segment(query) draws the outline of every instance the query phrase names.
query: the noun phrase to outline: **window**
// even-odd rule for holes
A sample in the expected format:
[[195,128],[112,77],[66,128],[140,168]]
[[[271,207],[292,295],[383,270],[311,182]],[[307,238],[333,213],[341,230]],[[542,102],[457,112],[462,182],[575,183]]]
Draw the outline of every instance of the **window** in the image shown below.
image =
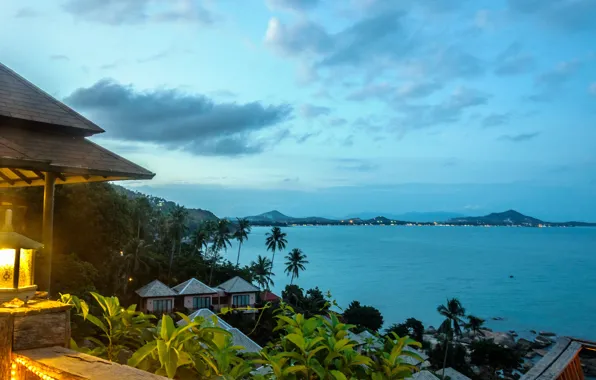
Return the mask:
[[250,296],[248,295],[234,295],[232,305],[236,307],[239,306],[248,306],[250,301]]
[[172,311],[172,300],[170,299],[162,299],[158,300],[153,300],[153,312],[160,313],[168,313]]
[[194,297],[193,300],[193,309],[210,308],[211,304],[211,297]]

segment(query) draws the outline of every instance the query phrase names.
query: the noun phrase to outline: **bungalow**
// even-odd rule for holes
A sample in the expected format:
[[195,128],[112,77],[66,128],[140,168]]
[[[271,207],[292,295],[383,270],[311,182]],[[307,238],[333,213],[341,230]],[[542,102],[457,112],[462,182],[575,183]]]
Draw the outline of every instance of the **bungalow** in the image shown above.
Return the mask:
[[218,297],[218,291],[208,286],[195,278],[192,278],[184,282],[173,287],[172,290],[177,294],[176,307],[183,307],[189,310],[207,309],[211,309],[213,303],[213,297]]
[[[240,277],[237,276],[217,286],[219,296],[217,305],[214,305],[214,310],[219,311],[225,307],[237,308],[254,307],[257,301],[257,295],[261,292],[259,288]],[[255,312],[250,309],[245,312]]]
[[142,312],[149,313],[171,313],[174,305],[174,297],[178,294],[158,280],[155,280],[135,291],[140,298],[139,308]]

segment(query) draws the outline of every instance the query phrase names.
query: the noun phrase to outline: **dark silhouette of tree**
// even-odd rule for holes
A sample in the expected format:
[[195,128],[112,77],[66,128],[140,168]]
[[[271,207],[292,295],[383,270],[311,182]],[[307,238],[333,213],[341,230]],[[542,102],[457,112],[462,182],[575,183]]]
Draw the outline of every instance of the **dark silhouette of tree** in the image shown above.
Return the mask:
[[267,250],[272,252],[272,257],[271,262],[273,267],[276,251],[281,251],[285,249],[287,242],[286,238],[287,234],[281,231],[280,227],[272,227],[271,232],[266,234],[266,242]]
[[439,328],[439,332],[445,335],[445,356],[443,366],[443,372],[442,379],[444,380],[445,376],[444,370],[446,365],[448,349],[449,347],[448,342],[455,336],[460,336],[462,331],[461,326],[464,324],[462,319],[465,315],[465,310],[460,301],[456,297],[451,299],[448,299],[446,305],[441,305],[437,308],[437,312],[446,318]]
[[344,318],[347,323],[356,325],[361,328],[362,328],[377,332],[382,326],[383,322],[383,318],[379,310],[371,306],[363,306],[357,301],[353,301],[343,313]]
[[404,323],[396,324],[391,325],[386,331],[386,334],[390,334],[391,332],[395,332],[398,336],[402,337],[407,335],[419,342],[423,342],[424,327],[422,322],[414,318],[408,318]]
[[244,241],[248,240],[248,235],[251,231],[250,222],[245,218],[237,218],[237,224],[238,222],[237,228],[234,234],[234,238],[239,242],[236,265],[239,265],[239,261],[241,248]]
[[298,278],[300,271],[305,271],[305,264],[308,264],[307,257],[300,249],[294,248],[286,257],[286,266],[285,273],[291,276],[291,280],[290,284],[294,284],[293,283],[294,278]]
[[270,286],[274,285],[272,278],[274,275],[272,272],[272,265],[271,261],[266,257],[259,255],[256,261],[251,262],[251,269],[253,273],[253,279],[260,285],[261,289],[265,289],[269,290]]

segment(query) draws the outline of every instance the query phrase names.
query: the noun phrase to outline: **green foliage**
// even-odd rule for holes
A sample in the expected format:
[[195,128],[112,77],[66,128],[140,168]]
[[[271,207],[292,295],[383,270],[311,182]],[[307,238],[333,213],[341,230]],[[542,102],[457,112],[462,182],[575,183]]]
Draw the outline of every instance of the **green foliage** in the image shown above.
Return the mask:
[[396,324],[391,325],[386,331],[386,334],[394,333],[400,336],[409,336],[415,340],[419,342],[423,342],[424,327],[422,322],[414,318],[408,318],[404,323]]
[[303,289],[295,285],[286,285],[285,289],[282,292],[282,299],[296,311],[303,314],[307,317],[311,317],[315,315],[326,315],[330,307],[330,304],[321,291],[317,287],[307,290],[306,294],[304,294]]
[[379,310],[371,306],[363,306],[357,301],[353,301],[345,311],[344,310],[343,316],[348,323],[353,324],[363,329],[367,329],[376,332],[383,326],[383,318]]
[[520,369],[522,362],[522,358],[515,350],[504,347],[487,340],[481,340],[472,343],[470,347],[472,351],[470,357],[471,363],[480,366],[485,366],[490,368],[490,375],[494,376],[497,371],[504,369]]
[[[466,360],[467,351],[463,345],[456,343],[441,343],[443,344],[438,344],[429,352],[429,359],[434,368],[440,369],[443,368],[443,364],[446,356],[445,368],[451,367],[465,374],[469,374],[470,370]],[[446,353],[445,347],[449,348]]]
[[272,261],[264,256],[259,255],[256,261],[251,262],[251,269],[253,273],[254,279],[259,286],[263,289],[270,289],[270,286],[274,285],[273,279],[274,273],[272,273]]
[[468,315],[467,317],[468,321],[465,325],[465,327],[475,335],[479,335],[483,336],[485,335],[481,330],[483,327],[485,320],[478,317],[472,315]]
[[273,266],[276,251],[281,251],[285,249],[287,242],[287,234],[283,232],[279,227],[272,227],[271,232],[266,234],[266,246],[268,251],[272,251],[272,257],[271,261]]

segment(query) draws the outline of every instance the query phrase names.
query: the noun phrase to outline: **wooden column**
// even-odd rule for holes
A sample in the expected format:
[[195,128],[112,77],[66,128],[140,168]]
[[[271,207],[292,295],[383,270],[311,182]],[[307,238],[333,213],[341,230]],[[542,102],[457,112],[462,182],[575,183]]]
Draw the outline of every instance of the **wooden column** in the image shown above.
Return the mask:
[[[40,290],[46,290],[50,295],[50,291],[52,268],[53,236],[54,199],[54,194],[56,177],[56,173],[46,172],[45,177],[43,209],[42,240],[44,246],[43,253],[44,257],[43,261],[44,265],[43,269],[45,274]],[[38,265],[38,270],[41,269]]]
[[10,315],[4,315],[0,317],[0,379],[11,379],[11,361],[12,349],[13,327],[13,317]]

